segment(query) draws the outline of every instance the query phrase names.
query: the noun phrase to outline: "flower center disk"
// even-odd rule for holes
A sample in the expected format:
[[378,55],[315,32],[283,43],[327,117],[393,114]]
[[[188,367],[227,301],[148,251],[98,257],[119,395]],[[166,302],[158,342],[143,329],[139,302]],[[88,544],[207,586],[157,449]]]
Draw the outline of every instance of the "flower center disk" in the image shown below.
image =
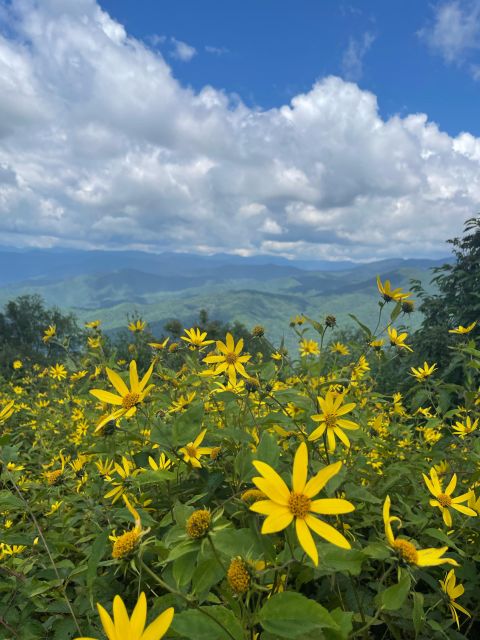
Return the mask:
[[442,493],[437,496],[437,499],[439,503],[440,503],[442,507],[447,507],[451,506],[452,502],[452,500],[450,496]]
[[288,507],[293,515],[298,518],[305,518],[308,513],[309,513],[311,502],[310,498],[303,494],[291,492],[288,503]]
[[228,352],[225,356],[225,358],[226,362],[230,365],[234,365],[237,361],[238,357],[236,353],[232,352]]
[[329,428],[334,428],[336,425],[336,415],[334,414],[327,414],[325,417],[325,423],[328,429]]
[[133,407],[137,404],[138,404],[140,399],[140,395],[141,394],[132,392],[127,394],[123,397],[122,404],[122,406],[127,410]]
[[413,544],[406,540],[401,539],[397,539],[393,541],[393,546],[398,553],[404,560],[410,564],[417,564],[418,560],[418,554],[417,550]]

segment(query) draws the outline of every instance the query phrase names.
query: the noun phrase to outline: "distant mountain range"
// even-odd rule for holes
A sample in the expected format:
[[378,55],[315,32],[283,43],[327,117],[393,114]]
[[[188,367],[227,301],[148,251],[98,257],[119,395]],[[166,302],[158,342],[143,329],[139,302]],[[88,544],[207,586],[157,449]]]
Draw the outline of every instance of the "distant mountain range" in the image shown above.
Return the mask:
[[341,326],[352,325],[348,313],[354,313],[368,324],[376,313],[378,297],[375,276],[390,280],[397,286],[408,288],[410,279],[417,278],[428,288],[432,275],[431,268],[449,262],[449,257],[439,260],[417,259],[391,259],[368,263],[289,260],[284,258],[264,255],[249,257],[221,254],[209,256],[181,253],[154,254],[134,251],[94,251],[29,249],[25,250],[0,250],[0,304],[25,293],[39,293],[48,304],[72,311],[83,321],[100,318],[106,330],[114,330],[126,325],[127,313],[138,312],[159,335],[164,323],[175,316],[187,326],[194,322],[201,308],[207,309],[211,317],[223,320],[239,320],[249,326],[260,323],[265,325],[272,340],[277,341],[288,331],[289,317],[302,312],[319,319],[328,313],[336,315]]

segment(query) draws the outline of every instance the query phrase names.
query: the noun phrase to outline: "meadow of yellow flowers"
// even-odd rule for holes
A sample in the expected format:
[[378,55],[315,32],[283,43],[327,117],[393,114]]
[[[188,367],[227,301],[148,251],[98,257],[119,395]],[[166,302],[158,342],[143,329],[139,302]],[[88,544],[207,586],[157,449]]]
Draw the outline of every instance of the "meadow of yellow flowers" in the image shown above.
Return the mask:
[[[383,364],[412,349],[401,319],[413,309],[409,293],[378,280],[380,316],[376,328],[360,325],[365,339],[356,344],[335,341],[335,317],[317,320],[297,315],[289,324],[298,337],[298,353],[272,348],[272,358],[246,352],[243,340],[229,333],[221,340],[213,340],[197,327],[187,328],[179,341],[149,342],[150,363],[137,366],[136,347],[146,326],[140,318],[128,326],[135,338],[129,362],[105,356],[100,322],[90,321],[84,355],[79,358],[68,353],[68,337],[58,335],[55,325],[45,327],[43,342],[65,344],[65,360],[46,368],[14,360],[11,379],[2,381],[0,400],[0,639],[54,639],[158,640],[163,637],[208,640],[478,638],[480,634],[479,439],[480,394],[473,375],[466,374],[464,385],[447,384],[419,352],[408,393],[385,395],[378,390]],[[468,373],[480,370],[480,352],[472,336],[474,323],[452,329],[456,340],[454,350]],[[258,343],[267,340],[268,328],[256,327],[251,332]],[[183,353],[180,367],[169,366],[171,353]],[[421,389],[423,404],[415,406],[411,398]]]

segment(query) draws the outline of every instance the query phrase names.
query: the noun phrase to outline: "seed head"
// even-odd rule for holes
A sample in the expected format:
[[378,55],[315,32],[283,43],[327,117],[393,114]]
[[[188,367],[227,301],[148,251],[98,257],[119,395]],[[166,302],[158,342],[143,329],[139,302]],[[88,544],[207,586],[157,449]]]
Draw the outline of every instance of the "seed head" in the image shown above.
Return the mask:
[[250,585],[251,577],[246,565],[246,564],[240,556],[231,560],[227,573],[227,580],[229,585],[234,592],[240,595],[246,592]]
[[195,510],[188,519],[186,525],[186,531],[188,536],[193,539],[199,539],[206,535],[209,529],[211,522],[211,513],[207,510]]
[[124,557],[128,555],[133,551],[137,544],[139,539],[139,533],[135,529],[126,532],[117,538],[114,542],[112,552],[112,557],[116,559]]

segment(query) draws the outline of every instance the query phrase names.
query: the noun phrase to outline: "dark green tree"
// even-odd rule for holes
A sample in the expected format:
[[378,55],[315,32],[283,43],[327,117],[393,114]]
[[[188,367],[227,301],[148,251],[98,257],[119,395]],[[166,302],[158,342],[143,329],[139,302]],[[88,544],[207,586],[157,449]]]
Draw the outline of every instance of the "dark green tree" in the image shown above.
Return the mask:
[[[414,348],[425,355],[425,359],[436,362],[444,370],[450,366],[451,352],[448,348],[457,338],[448,331],[459,325],[465,326],[480,319],[480,215],[466,221],[463,236],[447,240],[453,246],[454,262],[433,269],[434,275],[432,281],[438,289],[436,294],[427,294],[418,281],[414,281],[412,289],[416,292],[421,301],[419,309],[423,316],[423,323],[414,336]],[[478,335],[478,325],[473,331]]]
[[[76,353],[81,349],[82,333],[73,314],[65,314],[56,308],[46,308],[43,299],[38,295],[22,295],[6,303],[3,310],[0,314],[0,372],[4,375],[9,375],[12,368],[12,362],[17,359],[33,363],[48,364],[64,361],[66,350],[59,343],[65,344],[71,353]],[[50,325],[56,325],[56,339],[46,343],[42,339],[45,329]]]

